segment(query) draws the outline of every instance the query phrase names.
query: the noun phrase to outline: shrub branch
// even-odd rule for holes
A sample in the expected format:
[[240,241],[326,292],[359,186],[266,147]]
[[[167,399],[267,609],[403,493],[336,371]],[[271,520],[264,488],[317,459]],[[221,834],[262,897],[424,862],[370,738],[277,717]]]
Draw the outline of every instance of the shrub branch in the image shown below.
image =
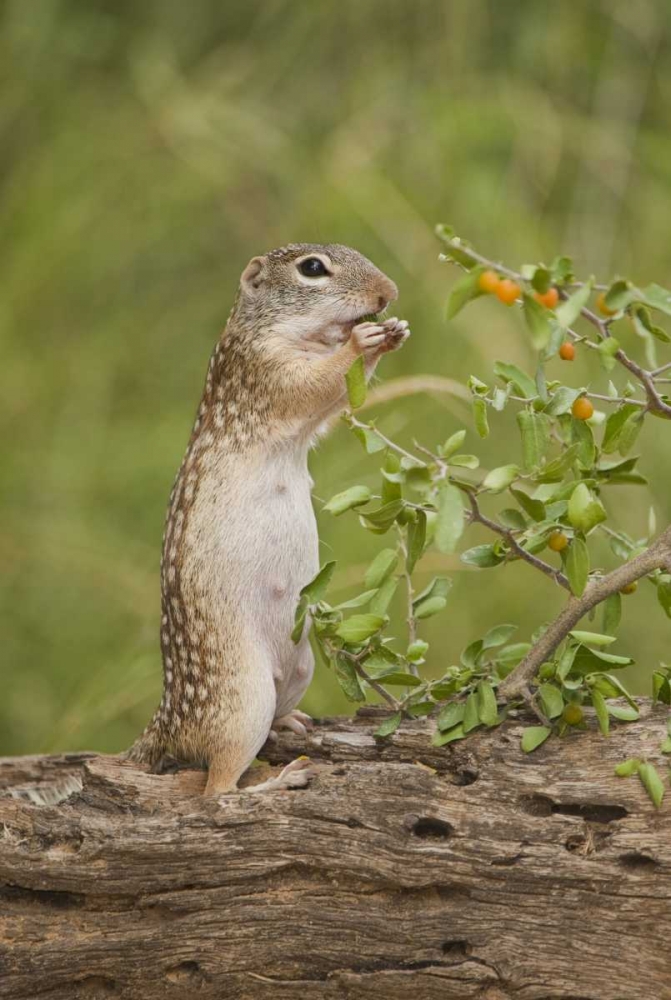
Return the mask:
[[505,701],[520,695],[528,697],[530,685],[542,664],[550,658],[559,645],[585,614],[612,594],[656,570],[664,569],[671,572],[671,525],[659,537],[650,547],[604,576],[591,579],[581,597],[572,597],[558,617],[553,621],[522,661],[499,686],[498,693]]

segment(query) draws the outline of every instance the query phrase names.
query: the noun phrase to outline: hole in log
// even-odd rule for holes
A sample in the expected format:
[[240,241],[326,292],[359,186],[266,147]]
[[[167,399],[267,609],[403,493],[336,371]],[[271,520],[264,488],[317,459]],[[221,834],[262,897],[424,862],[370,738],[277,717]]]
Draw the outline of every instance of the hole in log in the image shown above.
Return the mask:
[[479,771],[474,768],[463,768],[455,773],[453,783],[458,786],[464,787],[475,783],[479,778]]
[[469,956],[472,951],[471,945],[466,940],[451,940],[444,942],[441,946],[441,951],[448,957],[457,960]]
[[166,977],[170,982],[177,983],[192,982],[196,980],[201,980],[200,969],[198,962],[186,960],[167,970]]
[[363,825],[360,821],[353,817],[349,817],[346,825],[350,828],[359,828],[363,826]]
[[30,905],[41,905],[63,910],[83,906],[85,897],[83,895],[61,890],[44,890],[8,885],[0,886],[0,901],[9,903],[20,902]]
[[636,852],[629,852],[619,856],[619,861],[622,866],[629,869],[637,869],[641,870],[646,869],[650,870],[656,868],[659,863],[651,856]]
[[617,805],[597,803],[557,803],[547,796],[540,794],[520,797],[519,806],[530,816],[545,817],[555,814],[580,817],[589,822],[600,823],[607,823],[621,819],[629,815],[625,807]]
[[520,853],[511,856],[494,858],[490,862],[490,866],[508,867],[512,867],[525,856]]
[[79,992],[90,993],[95,997],[99,997],[101,994],[113,994],[117,992],[116,987],[116,982],[112,979],[103,976],[93,975],[77,980],[75,984]]
[[412,827],[411,832],[416,836],[423,839],[448,839],[454,831],[452,826],[448,823],[433,817],[420,817],[414,823]]

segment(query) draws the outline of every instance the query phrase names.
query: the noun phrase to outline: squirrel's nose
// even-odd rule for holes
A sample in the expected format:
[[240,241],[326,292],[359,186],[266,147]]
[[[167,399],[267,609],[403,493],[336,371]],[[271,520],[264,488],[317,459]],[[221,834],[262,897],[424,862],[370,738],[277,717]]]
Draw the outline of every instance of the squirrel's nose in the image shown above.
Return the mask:
[[382,285],[382,290],[385,294],[379,294],[378,299],[378,307],[377,311],[380,312],[384,310],[390,302],[398,298],[398,291],[397,287],[393,281],[385,276],[385,279]]

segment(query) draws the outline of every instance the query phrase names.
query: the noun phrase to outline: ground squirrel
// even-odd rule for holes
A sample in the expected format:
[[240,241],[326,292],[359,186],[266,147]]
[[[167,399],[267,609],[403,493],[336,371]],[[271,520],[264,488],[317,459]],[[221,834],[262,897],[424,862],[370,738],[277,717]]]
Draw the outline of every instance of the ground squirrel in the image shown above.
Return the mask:
[[[205,388],[189,443],[170,497],[163,542],[161,644],[164,669],[164,697],[149,726],[128,752],[129,759],[156,765],[167,752],[185,760],[204,762],[209,770],[206,795],[232,791],[274,728],[284,726],[304,734],[312,720],[295,708],[311,680],[314,662],[306,631],[297,645],[290,637],[299,591],[316,574],[319,565],[317,528],[311,501],[307,453],[325,419],[346,406],[345,374],[360,354],[370,377],[382,353],[399,348],[410,332],[405,321],[375,319],[397,295],[396,285],[359,252],[341,245],[292,244],[252,259],[243,272],[233,309],[209,362]],[[301,760],[259,788],[302,783]]]

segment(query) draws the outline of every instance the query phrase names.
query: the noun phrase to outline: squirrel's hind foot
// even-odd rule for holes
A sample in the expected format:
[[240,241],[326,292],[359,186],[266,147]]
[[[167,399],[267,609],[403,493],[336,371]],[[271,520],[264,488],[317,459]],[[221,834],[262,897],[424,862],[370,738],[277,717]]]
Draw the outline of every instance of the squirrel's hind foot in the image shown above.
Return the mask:
[[298,709],[294,709],[288,713],[274,720],[271,732],[271,739],[277,739],[277,730],[283,728],[287,729],[300,736],[307,737],[309,732],[314,728],[314,723],[311,717]]

